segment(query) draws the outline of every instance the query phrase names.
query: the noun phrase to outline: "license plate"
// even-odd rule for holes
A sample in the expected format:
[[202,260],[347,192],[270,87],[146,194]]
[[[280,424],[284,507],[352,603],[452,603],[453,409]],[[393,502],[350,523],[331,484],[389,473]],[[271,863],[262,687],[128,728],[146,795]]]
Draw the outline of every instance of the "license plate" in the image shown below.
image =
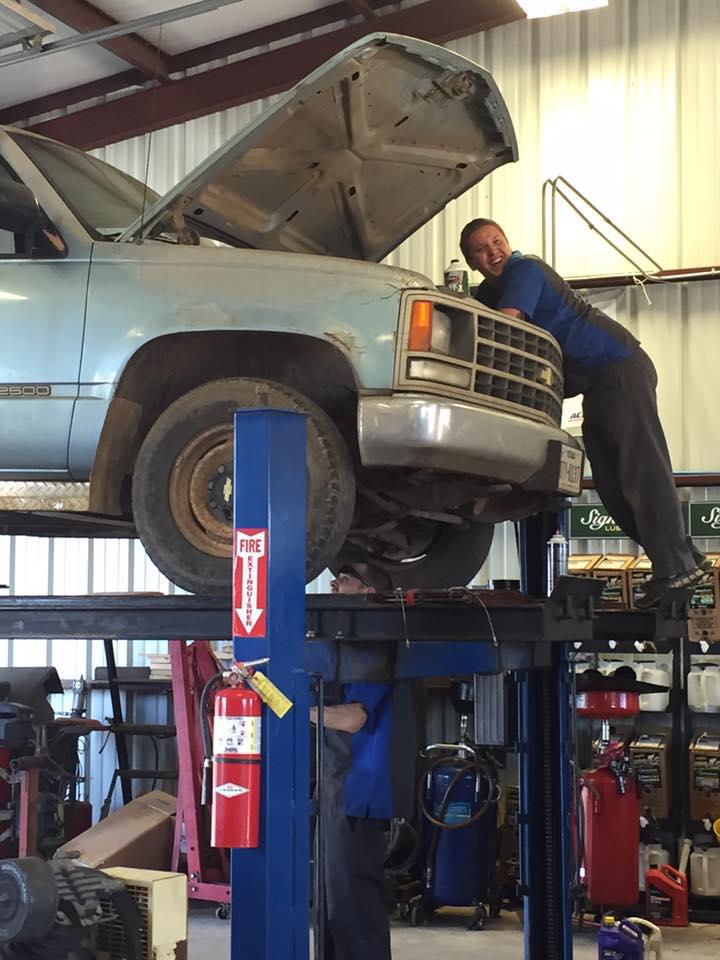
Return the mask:
[[580,492],[582,482],[583,454],[581,450],[562,443],[561,447],[559,468],[558,491],[566,494],[575,495]]

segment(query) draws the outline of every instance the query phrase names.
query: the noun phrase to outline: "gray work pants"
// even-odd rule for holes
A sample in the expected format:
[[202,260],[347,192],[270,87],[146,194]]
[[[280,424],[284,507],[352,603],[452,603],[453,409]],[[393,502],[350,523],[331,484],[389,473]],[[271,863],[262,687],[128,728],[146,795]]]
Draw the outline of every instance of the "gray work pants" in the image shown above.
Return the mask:
[[350,766],[352,751],[350,735],[337,731],[325,730],[326,751],[324,775],[321,786],[325,848],[324,867],[326,920],[324,960],[391,960],[389,921],[385,903],[384,861],[385,857],[385,821],[376,819],[347,817],[344,811],[344,794],[345,778]]
[[676,491],[668,447],[658,413],[656,396],[657,374],[650,358],[639,346],[625,362],[609,364],[601,376],[583,396],[583,437],[597,492],[603,504],[624,532],[643,547],[652,561],[654,577],[672,577],[695,567],[695,562],[687,544],[680,502]]

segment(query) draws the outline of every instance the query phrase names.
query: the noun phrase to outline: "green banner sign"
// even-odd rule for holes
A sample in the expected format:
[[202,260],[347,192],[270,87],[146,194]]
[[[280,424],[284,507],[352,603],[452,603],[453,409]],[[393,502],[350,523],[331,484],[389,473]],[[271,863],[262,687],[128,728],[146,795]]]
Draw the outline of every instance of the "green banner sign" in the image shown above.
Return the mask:
[[617,539],[626,538],[625,534],[601,504],[582,504],[570,506],[570,537],[581,539]]
[[720,502],[699,501],[689,503],[689,531],[691,536],[704,538],[715,537],[720,537]]

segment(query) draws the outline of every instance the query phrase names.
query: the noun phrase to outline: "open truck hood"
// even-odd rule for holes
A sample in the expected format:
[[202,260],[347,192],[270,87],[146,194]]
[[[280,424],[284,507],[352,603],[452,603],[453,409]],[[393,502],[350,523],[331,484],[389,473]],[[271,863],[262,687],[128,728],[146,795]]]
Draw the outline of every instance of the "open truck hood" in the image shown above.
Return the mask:
[[470,61],[437,45],[401,36],[375,34],[350,45],[283,96],[271,109],[221,147],[156,203],[117,239],[127,240],[160,232],[167,225],[196,227],[231,244],[266,250],[307,253],[379,261],[433,216],[500,165],[517,159],[517,144],[507,108],[490,74]]

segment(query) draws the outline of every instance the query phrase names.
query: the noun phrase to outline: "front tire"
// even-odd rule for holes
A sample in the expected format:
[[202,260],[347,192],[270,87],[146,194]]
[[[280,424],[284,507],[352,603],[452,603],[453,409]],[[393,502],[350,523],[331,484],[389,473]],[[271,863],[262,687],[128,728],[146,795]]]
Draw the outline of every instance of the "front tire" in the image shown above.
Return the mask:
[[365,561],[381,567],[390,577],[394,587],[405,589],[443,589],[467,585],[477,574],[487,558],[491,547],[494,533],[494,524],[469,523],[462,527],[436,522],[434,534],[422,553],[401,560],[389,558],[375,541],[368,540],[367,545],[355,537],[343,547],[333,566],[336,571],[345,563]]
[[314,579],[335,557],[349,531],[355,502],[354,472],[347,447],[334,423],[322,409],[294,389],[261,379],[235,378],[209,382],[180,397],[161,414],[144,440],[135,465],[132,492],[135,525],[148,555],[165,576],[183,589],[197,593],[230,593],[231,587],[233,446],[233,413],[240,408],[278,408],[308,415],[307,474],[307,528],[306,581]]

